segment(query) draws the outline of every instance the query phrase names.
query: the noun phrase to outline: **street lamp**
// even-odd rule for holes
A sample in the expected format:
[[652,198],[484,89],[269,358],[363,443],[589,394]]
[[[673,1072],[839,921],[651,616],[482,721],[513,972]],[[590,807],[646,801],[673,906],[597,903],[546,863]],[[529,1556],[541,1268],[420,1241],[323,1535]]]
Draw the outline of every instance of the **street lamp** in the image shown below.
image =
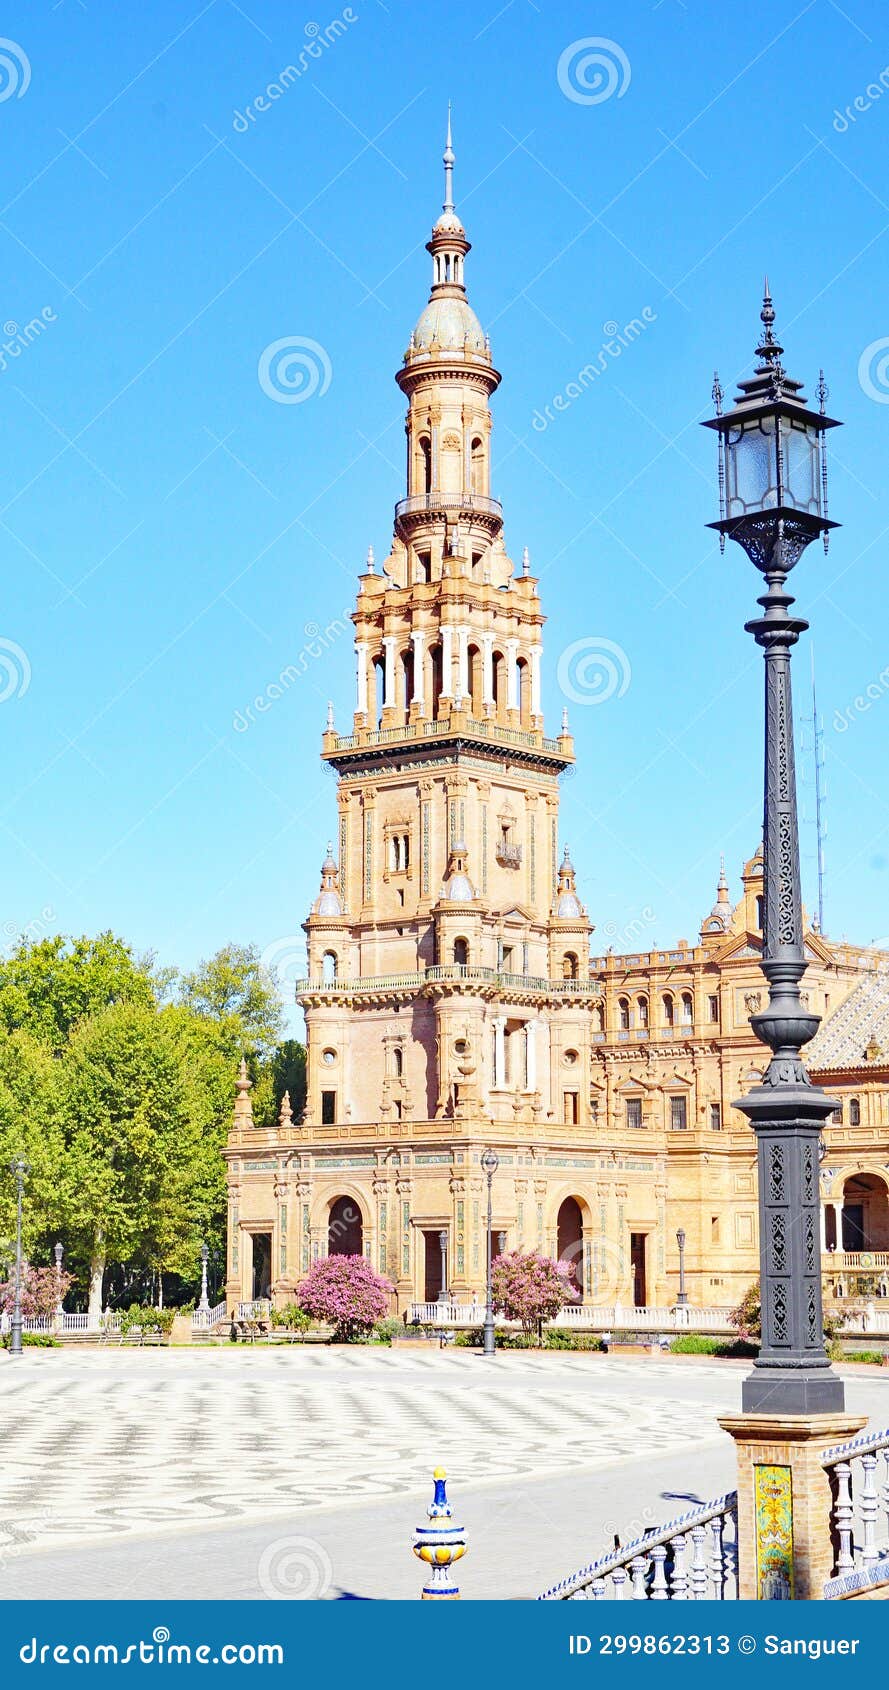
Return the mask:
[[494,1356],[496,1352],[493,1307],[492,1276],[492,1181],[499,1164],[499,1158],[492,1149],[486,1149],[481,1158],[481,1165],[487,1180],[486,1268],[486,1303],[484,1323],[483,1352],[484,1356]]
[[679,1254],[679,1287],[677,1302],[678,1306],[686,1306],[688,1301],[685,1280],[685,1254],[686,1234],[684,1228],[680,1228],[675,1231]]
[[802,923],[790,663],[792,647],[809,624],[789,612],[794,600],[786,591],[786,577],[811,541],[837,525],[827,517],[825,433],[838,424],[823,412],[827,394],[822,373],[818,386],[819,411],[808,408],[799,383],[787,376],[773,328],[775,314],[766,281],[761,317],[763,329],[754,376],[742,382],[732,410],[722,415],[723,392],[716,376],[713,392],[717,415],[706,423],[719,437],[720,521],[709,525],[738,542],[765,578],[768,590],[757,600],[764,613],[745,625],[765,654],[764,903],[762,967],[769,989],[769,1006],[751,1017],[753,1032],[773,1053],[761,1082],[735,1105],[749,1118],[757,1139],[762,1339],[760,1353],[741,1391],[744,1411],[803,1415],[844,1409],[844,1386],[831,1368],[824,1346],[819,1228],[819,1141],[834,1102],[810,1082],[799,1052],[816,1032],[820,1018],[803,1007],[799,986],[806,967]]
[[200,1247],[201,1267],[201,1291],[198,1309],[203,1312],[209,1312],[209,1306],[207,1279],[209,1252],[206,1242],[202,1242]]
[[443,1228],[439,1233],[439,1241],[441,1260],[440,1289],[438,1299],[439,1305],[445,1305],[448,1301],[447,1278],[447,1259],[448,1233]]
[[22,1339],[23,1324],[22,1303],[22,1205],[24,1180],[30,1172],[30,1166],[22,1157],[18,1157],[10,1165],[16,1181],[16,1246],[14,1292],[14,1304],[10,1332],[10,1355],[21,1355],[23,1350]]
[[64,1249],[61,1241],[57,1241],[54,1247],[54,1254],[56,1271],[57,1293],[56,1313],[59,1318],[63,1315],[63,1302],[61,1286],[62,1264]]

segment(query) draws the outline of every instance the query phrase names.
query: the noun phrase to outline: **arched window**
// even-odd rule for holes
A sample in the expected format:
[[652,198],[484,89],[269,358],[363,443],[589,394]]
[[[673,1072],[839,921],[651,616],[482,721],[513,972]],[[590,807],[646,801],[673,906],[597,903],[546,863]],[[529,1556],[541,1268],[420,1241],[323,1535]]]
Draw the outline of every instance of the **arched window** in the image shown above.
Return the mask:
[[693,1018],[693,1000],[691,994],[683,992],[681,1000],[681,1006],[682,1020],[684,1024],[688,1025],[692,1024]]
[[764,899],[762,895],[757,895],[756,900],[756,917],[757,929],[762,932],[764,929]]
[[629,1030],[630,1024],[630,1015],[629,1002],[624,996],[618,1000],[618,1024],[621,1031]]
[[517,696],[519,708],[520,720],[523,726],[530,727],[531,715],[531,672],[529,662],[524,657],[519,657],[516,664],[517,676]]
[[393,1047],[393,1070],[395,1077],[401,1078],[403,1074],[403,1049],[399,1046]]
[[322,978],[325,983],[332,983],[336,981],[338,972],[338,959],[336,953],[328,950],[323,953],[321,961],[322,963]]
[[578,958],[576,953],[570,952],[566,952],[563,958],[563,978],[567,980],[576,980],[578,977]]
[[648,999],[644,996],[640,996],[637,1001],[638,1024],[641,1029],[647,1029],[649,1025],[649,1012]]
[[463,966],[467,964],[469,959],[468,948],[468,943],[465,937],[458,937],[454,939],[453,952],[453,959],[455,964]]
[[424,435],[419,438],[418,444],[420,455],[420,473],[421,485],[419,490],[426,493],[430,492],[432,488],[431,440],[428,436]]
[[595,1005],[593,1013],[593,1028],[595,1032],[600,1034],[604,1032],[604,1008],[600,1001]]
[[858,1097],[851,1097],[849,1100],[849,1125],[856,1126],[860,1125],[861,1120],[860,1101]]
[[663,1020],[666,1027],[673,1028],[675,1019],[674,1002],[672,994],[665,994],[662,1001],[663,1005]]

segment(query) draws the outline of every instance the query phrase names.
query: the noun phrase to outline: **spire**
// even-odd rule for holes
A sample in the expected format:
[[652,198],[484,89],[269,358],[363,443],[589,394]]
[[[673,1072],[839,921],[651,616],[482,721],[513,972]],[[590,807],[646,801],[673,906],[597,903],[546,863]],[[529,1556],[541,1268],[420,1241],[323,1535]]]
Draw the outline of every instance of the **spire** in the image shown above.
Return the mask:
[[366,567],[367,574],[375,574],[375,555],[373,545],[369,545],[367,550]]
[[526,545],[523,549],[522,564],[522,572],[523,576],[527,576],[531,574],[530,554],[529,549]]
[[448,107],[447,138],[443,157],[445,172],[445,195],[442,209],[445,214],[453,214],[454,210],[453,189],[453,168],[455,160],[452,144],[451,117],[451,104],[449,100]]
[[332,842],[328,842],[326,855],[322,864],[320,894],[313,907],[313,914],[323,917],[338,917],[343,915],[342,900],[340,896],[338,866],[334,856]]
[[333,701],[328,701],[327,710],[327,730],[331,732],[335,731],[334,706]]
[[763,301],[760,315],[763,326],[763,332],[760,344],[756,350],[758,355],[772,365],[776,365],[784,349],[777,340],[773,331],[775,313],[770,292],[768,275],[764,278]]
[[242,1057],[235,1086],[236,1094],[234,1109],[234,1128],[239,1129],[252,1129],[254,1124],[253,1120],[252,1107],[249,1094],[252,1089],[252,1083],[249,1078],[246,1059]]

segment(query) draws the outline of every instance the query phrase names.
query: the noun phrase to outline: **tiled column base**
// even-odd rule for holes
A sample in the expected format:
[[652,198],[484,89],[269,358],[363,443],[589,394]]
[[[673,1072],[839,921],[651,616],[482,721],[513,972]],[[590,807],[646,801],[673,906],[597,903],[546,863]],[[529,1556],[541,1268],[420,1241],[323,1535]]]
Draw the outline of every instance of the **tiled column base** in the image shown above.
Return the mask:
[[791,1480],[793,1550],[793,1595],[796,1600],[819,1599],[832,1572],[834,1551],[830,1533],[831,1492],[828,1475],[820,1463],[826,1450],[855,1436],[866,1423],[865,1417],[843,1414],[777,1416],[749,1414],[723,1416],[718,1423],[736,1442],[738,1466],[738,1510],[739,1598],[751,1600],[761,1599],[765,1593],[760,1587],[757,1568],[755,1469],[760,1465],[790,1470]]

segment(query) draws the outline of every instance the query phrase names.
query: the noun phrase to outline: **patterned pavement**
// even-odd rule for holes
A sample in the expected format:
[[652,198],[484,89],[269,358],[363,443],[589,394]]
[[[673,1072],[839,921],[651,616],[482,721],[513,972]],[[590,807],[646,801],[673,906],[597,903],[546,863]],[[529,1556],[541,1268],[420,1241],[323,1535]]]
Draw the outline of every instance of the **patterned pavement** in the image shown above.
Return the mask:
[[715,1423],[711,1380],[725,1370],[567,1355],[500,1355],[491,1363],[470,1352],[209,1348],[199,1350],[26,1352],[21,1361],[0,1360],[0,1557],[33,1549],[289,1516],[309,1510],[352,1507],[427,1489],[432,1467],[443,1463],[460,1491],[483,1484],[608,1467],[616,1463],[686,1450],[721,1438]]

